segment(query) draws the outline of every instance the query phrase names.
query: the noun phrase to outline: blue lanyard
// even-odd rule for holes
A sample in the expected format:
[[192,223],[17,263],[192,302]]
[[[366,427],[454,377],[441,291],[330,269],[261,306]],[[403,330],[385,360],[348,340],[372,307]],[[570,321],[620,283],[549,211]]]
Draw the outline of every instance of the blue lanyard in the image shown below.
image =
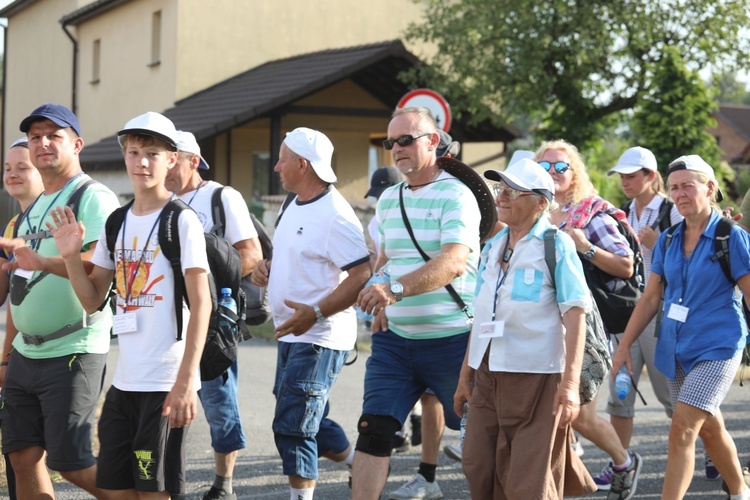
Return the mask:
[[195,197],[198,193],[198,191],[202,188],[206,181],[202,180],[201,182],[194,192],[192,196],[188,202],[188,206],[190,206]]
[[495,322],[498,297],[499,291],[506,279],[509,273],[510,267],[510,263],[513,254],[510,255],[507,261],[507,266],[505,271],[503,271],[502,266],[502,260],[509,246],[510,235],[508,235],[508,239],[506,242],[505,249],[501,254],[500,259],[498,276],[494,293],[493,300],[493,308],[492,312],[491,321]]
[[[59,190],[44,212],[42,212],[38,229],[41,230],[41,224],[50,210],[55,204],[61,195],[70,184],[84,173],[80,172],[72,178],[68,180],[61,190]],[[35,232],[29,220],[29,216],[32,208],[41,197],[43,192],[32,204],[25,213],[26,222],[31,234]],[[41,244],[42,238],[31,240],[30,244],[31,248],[36,252]]]
[[150,231],[142,251],[136,267],[129,282],[127,277],[128,263],[125,258],[125,240],[127,212],[124,215],[122,227],[121,246],[121,250],[122,254],[121,261],[123,272],[123,283],[125,287],[125,300],[123,308],[123,312],[127,312],[129,301],[131,297],[132,286],[139,271],[148,247],[151,238],[156,227],[159,222],[162,213],[160,212]]

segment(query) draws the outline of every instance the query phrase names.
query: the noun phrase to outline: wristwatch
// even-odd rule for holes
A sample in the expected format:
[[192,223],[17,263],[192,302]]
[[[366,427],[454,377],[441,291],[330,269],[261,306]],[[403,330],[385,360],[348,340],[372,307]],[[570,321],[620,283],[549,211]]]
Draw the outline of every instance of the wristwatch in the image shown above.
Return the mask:
[[390,283],[390,289],[391,293],[393,293],[396,299],[396,302],[401,301],[403,297],[403,288],[402,284],[397,281],[394,281]]
[[318,305],[314,305],[313,308],[316,315],[316,321],[317,323],[321,323],[325,321],[326,320],[326,316],[322,313]]
[[586,252],[582,254],[584,259],[589,261],[593,259],[596,253],[596,246],[592,243],[591,246]]

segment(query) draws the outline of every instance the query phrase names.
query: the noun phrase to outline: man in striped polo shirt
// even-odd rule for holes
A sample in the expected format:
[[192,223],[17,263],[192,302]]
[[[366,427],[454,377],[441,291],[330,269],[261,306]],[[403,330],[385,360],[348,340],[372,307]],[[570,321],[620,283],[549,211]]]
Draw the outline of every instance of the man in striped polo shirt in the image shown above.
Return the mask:
[[[443,405],[446,426],[457,431],[461,420],[452,410],[453,398],[466,348],[470,328],[469,311],[462,311],[446,287],[450,285],[465,303],[471,302],[475,285],[479,248],[480,213],[475,197],[465,184],[436,165],[436,150],[440,140],[434,118],[426,108],[403,108],[394,112],[383,147],[391,151],[394,164],[408,180],[386,190],[378,201],[376,214],[380,236],[380,249],[376,270],[386,265],[391,283],[374,284],[364,289],[358,297],[358,305],[367,312],[375,314],[372,327],[372,353],[367,366],[363,412],[358,425],[359,432],[353,469],[353,499],[378,498],[386,482],[393,439],[413,406],[427,388],[432,389]],[[429,470],[420,470],[419,498],[441,498],[440,491],[434,483],[434,466]],[[409,232],[409,225],[419,246],[430,259],[426,263]]]

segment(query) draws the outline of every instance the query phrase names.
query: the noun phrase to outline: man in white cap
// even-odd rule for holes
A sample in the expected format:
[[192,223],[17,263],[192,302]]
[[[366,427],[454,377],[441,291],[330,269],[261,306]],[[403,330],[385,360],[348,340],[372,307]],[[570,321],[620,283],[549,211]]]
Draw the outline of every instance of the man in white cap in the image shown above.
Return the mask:
[[[67,204],[76,190],[91,179],[81,170],[79,155],[84,145],[77,117],[65,106],[49,103],[39,107],[21,122],[20,129],[27,134],[30,159],[42,178],[44,191],[19,221],[17,236],[24,239],[19,248],[26,249],[27,259],[22,267],[15,262],[10,284],[10,314],[19,334],[6,336],[0,367],[0,380],[3,386],[3,417],[2,434],[3,452],[8,453],[16,474],[18,498],[55,496],[47,468],[57,471],[67,480],[99,498],[104,493],[96,487],[97,458],[92,453],[91,435],[109,347],[112,316],[109,308],[88,315],[73,291],[64,262],[44,223],[51,223],[50,209]],[[106,218],[120,204],[113,192],[99,182],[88,186],[77,205],[77,216],[89,229],[80,248],[80,259],[91,270],[90,260]],[[20,240],[5,240],[4,248],[15,252]]]
[[[214,181],[203,180],[199,171],[209,169],[209,165],[201,155],[200,147],[192,133],[184,131],[177,131],[178,158],[175,166],[168,171],[165,182],[166,189],[174,193],[197,213],[205,232],[214,232],[219,221],[214,221],[212,200],[215,192],[220,189],[219,200],[223,208],[225,227],[221,228],[222,236],[239,251],[243,276],[247,276],[262,257],[261,246],[246,203],[239,192],[230,187],[225,187]],[[238,404],[238,365],[236,361],[226,373],[227,379],[222,375],[213,380],[202,382],[202,388],[198,393],[209,425],[215,462],[215,477],[213,485],[203,497],[203,500],[236,499],[232,484],[232,477],[238,451],[246,447],[246,440],[243,432]]]
[[289,477],[292,500],[312,500],[318,472],[318,456],[325,456],[339,462],[351,463],[353,451],[342,428],[327,417],[329,392],[356,340],[356,314],[352,306],[357,295],[371,275],[369,256],[361,224],[349,204],[332,185],[337,179],[331,165],[333,145],[323,133],[307,128],[298,128],[287,134],[281,146],[278,163],[273,169],[280,174],[282,188],[297,195],[280,216],[274,235],[274,262],[262,260],[253,269],[252,280],[256,285],[267,286],[275,327],[275,338],[279,340],[276,379],[273,391],[277,399],[273,427],[276,445],[282,460],[283,473]]

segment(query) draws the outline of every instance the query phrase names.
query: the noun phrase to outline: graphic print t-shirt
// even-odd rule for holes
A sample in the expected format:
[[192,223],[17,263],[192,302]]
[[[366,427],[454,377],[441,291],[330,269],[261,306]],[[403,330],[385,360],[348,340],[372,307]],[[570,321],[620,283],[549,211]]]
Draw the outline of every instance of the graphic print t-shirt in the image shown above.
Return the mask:
[[[116,315],[134,312],[136,316],[136,331],[118,334],[120,353],[112,384],[120,390],[133,392],[170,391],[176,379],[184,351],[185,341],[177,341],[176,320],[174,305],[174,279],[171,266],[159,247],[158,227],[161,211],[142,216],[135,215],[129,210],[115,244],[115,263],[110,259],[103,230],[91,261],[96,265],[115,271],[117,307]],[[208,269],[204,236],[202,226],[194,212],[185,209],[178,218],[178,229],[181,246],[181,266],[183,270],[194,268]],[[183,340],[186,334],[190,313],[183,300]],[[200,387],[199,377],[196,377],[196,390]]]

